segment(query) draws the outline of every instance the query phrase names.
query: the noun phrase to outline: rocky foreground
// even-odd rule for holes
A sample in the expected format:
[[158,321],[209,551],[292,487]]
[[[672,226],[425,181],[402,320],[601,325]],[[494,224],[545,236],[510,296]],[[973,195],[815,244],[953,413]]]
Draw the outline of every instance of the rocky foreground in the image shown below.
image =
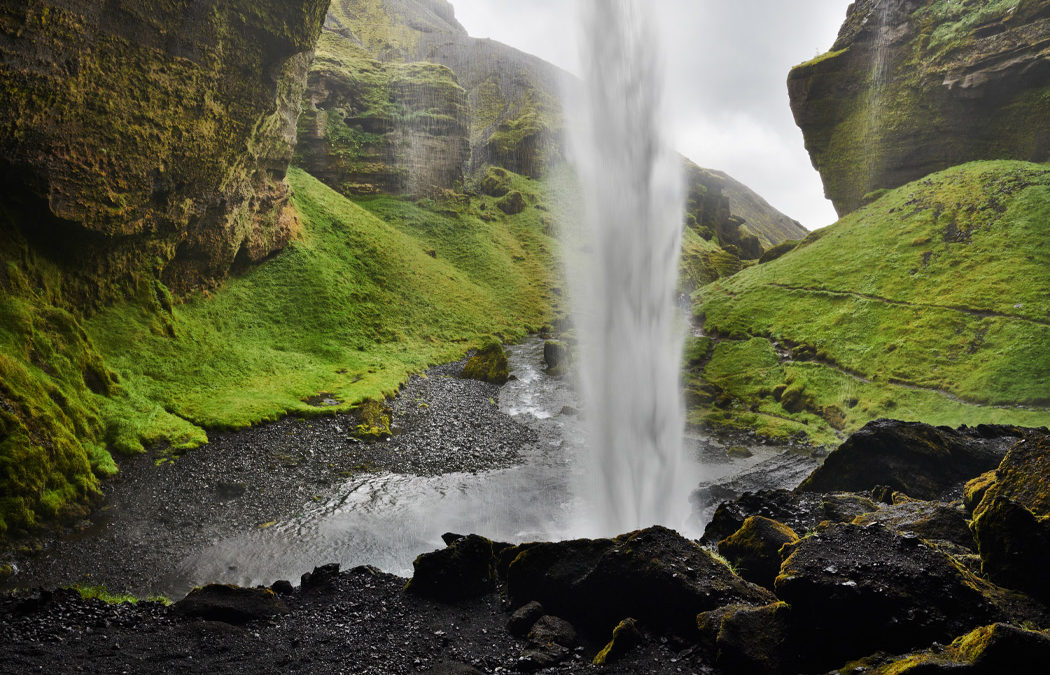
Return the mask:
[[419,557],[410,581],[364,567],[342,572],[330,564],[302,577],[298,588],[283,580],[269,588],[203,587],[169,607],[156,603],[110,605],[61,589],[0,598],[1,669],[112,672],[171,671],[245,672],[454,673],[530,671],[556,672],[849,673],[1043,673],[1050,658],[1050,576],[1050,431],[1009,427],[948,428],[881,420],[853,435],[795,490],[764,490],[721,504],[699,543],[655,526],[614,538],[511,545],[472,535],[445,534],[446,548]]

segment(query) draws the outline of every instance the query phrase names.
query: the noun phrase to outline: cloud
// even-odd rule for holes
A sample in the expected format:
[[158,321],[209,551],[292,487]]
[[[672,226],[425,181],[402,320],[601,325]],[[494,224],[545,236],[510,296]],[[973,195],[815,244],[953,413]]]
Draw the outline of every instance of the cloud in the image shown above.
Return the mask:
[[[665,63],[668,119],[677,148],[704,166],[725,171],[761,194],[776,207],[811,228],[825,226],[836,219],[794,123],[788,103],[786,79],[789,68],[827,50],[834,41],[850,0],[839,0],[645,0],[642,6],[654,16]],[[565,0],[452,0],[459,20],[473,36],[492,38],[536,55],[573,72],[579,72],[575,3]]]

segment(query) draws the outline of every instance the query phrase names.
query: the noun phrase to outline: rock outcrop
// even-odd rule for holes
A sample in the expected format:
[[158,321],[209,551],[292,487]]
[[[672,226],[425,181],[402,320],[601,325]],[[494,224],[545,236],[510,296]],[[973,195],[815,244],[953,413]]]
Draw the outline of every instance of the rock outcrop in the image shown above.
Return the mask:
[[214,286],[234,269],[247,267],[282,249],[299,231],[285,178],[292,152],[305,78],[328,0],[278,0],[95,2],[81,0],[0,3],[0,254],[0,532],[0,538],[53,519],[83,517],[88,500],[98,496],[98,479],[118,471],[109,451],[132,452],[143,447],[124,419],[104,419],[100,410],[122,391],[118,375],[107,368],[80,322],[113,300],[132,299],[153,315],[155,334],[173,337],[172,296]]
[[993,3],[969,0],[948,3],[931,0],[860,0],[852,5],[837,40],[829,52],[794,68],[787,79],[792,109],[814,163],[823,178],[826,193],[842,216],[856,209],[882,189],[893,188],[954,165],[973,160],[1008,159],[1043,162],[1050,158],[1050,132],[1044,122],[1050,111],[1050,3],[1045,0],[1015,0]]
[[288,189],[283,179],[292,154],[304,79],[327,4],[326,0],[207,2],[92,3],[79,0],[53,0],[45,2],[4,2],[3,9],[0,84],[6,92],[0,104],[0,157],[4,202],[16,215],[3,223],[4,238],[24,237],[36,248],[83,279],[77,303],[96,305],[126,291],[129,282],[158,274],[173,291],[184,291],[222,279],[236,262],[258,262],[283,246],[296,232],[295,218],[286,208]]

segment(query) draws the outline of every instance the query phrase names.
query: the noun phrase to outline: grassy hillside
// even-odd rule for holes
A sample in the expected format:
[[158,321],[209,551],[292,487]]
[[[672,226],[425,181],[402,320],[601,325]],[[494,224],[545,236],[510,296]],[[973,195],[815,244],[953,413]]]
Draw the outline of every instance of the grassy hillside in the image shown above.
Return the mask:
[[[289,172],[304,236],[269,262],[231,280],[217,291],[175,304],[161,285],[132,302],[113,306],[81,323],[70,312],[49,306],[31,278],[46,262],[26,260],[28,271],[8,270],[26,277],[18,296],[0,302],[0,432],[0,536],[56,516],[73,514],[97,488],[99,478],[117,470],[112,457],[139,451],[150,442],[168,440],[177,451],[206,441],[205,428],[236,428],[287,414],[309,415],[348,409],[359,402],[392,394],[411,372],[459,357],[489,335],[514,340],[549,321],[555,243],[544,232],[543,212],[536,207],[539,184],[513,175],[508,178],[525,199],[526,209],[515,216],[502,213],[494,198],[450,194],[447,200],[411,202],[387,196],[359,204],[349,201],[299,169]],[[342,402],[336,407],[316,408],[303,401],[322,392]]]
[[703,288],[696,296],[696,312],[714,339],[693,345],[692,420],[758,429],[772,436],[803,435],[817,442],[829,442],[881,415],[946,424],[994,422],[1041,425],[1050,423],[1050,193],[1050,168],[1044,165],[1001,161],[972,163],[946,170],[895,190],[830,227],[813,234],[794,252]]

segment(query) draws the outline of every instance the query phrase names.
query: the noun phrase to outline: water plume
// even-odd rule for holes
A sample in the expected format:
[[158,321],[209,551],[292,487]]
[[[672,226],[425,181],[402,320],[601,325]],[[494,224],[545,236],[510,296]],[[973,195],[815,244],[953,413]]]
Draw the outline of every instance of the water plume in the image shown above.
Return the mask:
[[682,160],[669,145],[662,117],[662,80],[656,31],[644,4],[625,0],[587,0],[579,6],[584,84],[569,102],[571,152],[585,207],[583,251],[568,263],[580,349],[577,361],[588,436],[577,490],[585,505],[580,535],[610,535],[655,524],[681,527],[689,516],[688,485],[683,458],[684,414],[679,385],[684,327],[676,302],[684,192]]

